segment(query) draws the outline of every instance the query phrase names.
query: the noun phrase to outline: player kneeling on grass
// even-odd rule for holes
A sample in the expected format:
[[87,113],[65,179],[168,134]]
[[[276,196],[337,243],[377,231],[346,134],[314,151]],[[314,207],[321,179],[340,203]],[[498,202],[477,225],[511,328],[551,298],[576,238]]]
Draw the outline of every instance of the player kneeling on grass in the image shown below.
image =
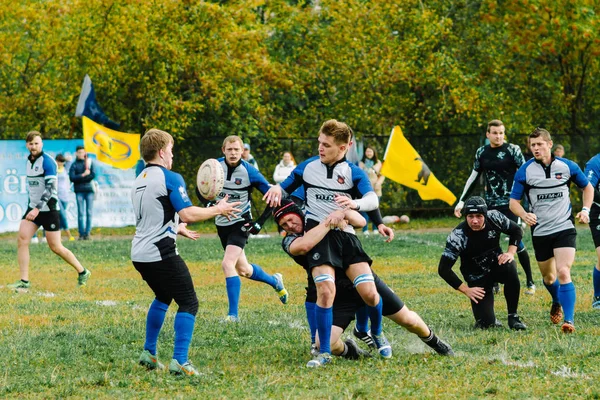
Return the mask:
[[[496,210],[487,211],[487,206],[483,198],[475,196],[468,199],[463,208],[466,220],[457,226],[449,235],[438,268],[438,273],[450,286],[461,292],[471,300],[471,304],[476,323],[474,327],[484,329],[501,325],[494,314],[494,295],[493,290],[494,282],[503,283],[508,313],[508,325],[513,330],[525,330],[526,326],[520,319],[517,313],[520,291],[520,284],[517,273],[514,257],[523,235],[521,227]],[[501,233],[509,235],[509,246],[507,253],[502,253],[499,242]],[[463,283],[451,269],[459,257],[461,258],[461,272],[467,284]]]
[[196,241],[198,233],[188,230],[185,223],[202,221],[218,216],[234,217],[241,211],[235,207],[239,206],[240,202],[228,203],[227,196],[213,207],[203,208],[193,206],[186,192],[186,184],[179,174],[170,171],[173,163],[173,137],[166,132],[151,128],[141,139],[140,148],[146,167],[135,180],[131,195],[136,219],[136,232],[132,242],[131,257],[134,266],[155,294],[155,298],[148,311],[146,322],[146,339],[139,363],[150,369],[164,368],[157,360],[157,340],[170,304],[174,299],[179,307],[174,321],[175,337],[173,358],[169,366],[169,372],[179,375],[198,375],[198,372],[188,359],[188,352],[192,337],[198,305],[198,301],[191,276],[187,266],[179,255],[176,245],[177,233]]
[[[292,200],[286,199],[273,212],[274,220],[288,233],[282,242],[283,250],[308,272],[308,283],[306,303],[307,316],[311,330],[311,338],[314,344],[316,333],[316,316],[314,311],[317,298],[316,286],[309,271],[309,265],[306,254],[328,234],[329,230],[342,227],[332,225],[332,221],[342,220],[342,224],[350,223],[357,227],[365,225],[366,221],[358,212],[351,210],[337,211],[331,214],[340,213],[344,215],[331,215],[310,231],[304,233],[304,216],[301,210]],[[354,359],[364,354],[352,340],[341,341],[341,335],[357,313],[365,310],[365,303],[348,277],[341,273],[336,277],[336,294],[333,305],[333,323],[330,342],[332,354]],[[441,355],[453,355],[451,347],[438,338],[415,312],[408,309],[400,299],[377,275],[373,273],[375,285],[382,299],[383,305],[382,314],[413,333],[417,334],[424,342]],[[366,334],[360,339],[372,345],[374,341]],[[317,363],[308,363],[309,367],[322,365]]]

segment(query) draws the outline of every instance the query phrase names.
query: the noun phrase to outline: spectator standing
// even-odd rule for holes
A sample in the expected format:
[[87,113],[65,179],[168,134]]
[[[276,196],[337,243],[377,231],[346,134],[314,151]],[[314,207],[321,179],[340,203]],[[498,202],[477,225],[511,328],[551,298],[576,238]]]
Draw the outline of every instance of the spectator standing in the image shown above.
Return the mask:
[[[385,177],[380,174],[382,164],[378,157],[375,149],[371,147],[366,147],[363,159],[359,163],[359,167],[365,171],[378,198],[381,199],[382,193],[382,184],[385,179]],[[367,224],[362,229],[364,235],[369,235],[368,224],[369,218],[366,213],[362,212],[362,216],[367,220]],[[373,232],[374,235],[379,233],[373,221],[371,221]]]
[[284,181],[290,174],[296,166],[295,160],[293,156],[290,152],[285,152],[281,161],[277,165],[274,172],[273,177],[275,183],[280,183]]
[[251,165],[258,170],[259,170],[259,168],[256,160],[250,153],[251,148],[249,144],[247,143],[243,145],[245,146],[244,147],[242,155],[242,159],[247,162]]
[[83,146],[77,146],[76,151],[76,158],[69,170],[69,177],[74,186],[74,191],[76,195],[78,212],[78,224],[79,236],[78,240],[89,240],[91,230],[94,195],[93,180],[95,176],[94,166],[92,160],[87,157],[87,154]]
[[66,165],[67,161],[63,154],[58,154],[55,158],[57,165],[57,186],[58,198],[60,205],[59,211],[60,221],[60,229],[66,232],[69,241],[73,241],[75,240],[70,231],[68,225],[67,215],[68,197],[70,190],[70,183],[68,169]]
[[565,155],[565,150],[563,145],[559,144],[557,144],[554,149],[553,153],[555,157],[558,157],[563,158]]

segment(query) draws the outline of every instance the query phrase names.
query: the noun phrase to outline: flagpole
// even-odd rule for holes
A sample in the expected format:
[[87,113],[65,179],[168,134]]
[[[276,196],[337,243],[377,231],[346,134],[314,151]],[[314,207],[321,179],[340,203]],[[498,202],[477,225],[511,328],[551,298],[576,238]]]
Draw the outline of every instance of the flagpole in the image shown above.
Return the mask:
[[392,139],[394,132],[395,127],[393,127],[391,133],[389,138],[384,155],[383,160],[384,162],[387,157],[388,151],[389,150]]

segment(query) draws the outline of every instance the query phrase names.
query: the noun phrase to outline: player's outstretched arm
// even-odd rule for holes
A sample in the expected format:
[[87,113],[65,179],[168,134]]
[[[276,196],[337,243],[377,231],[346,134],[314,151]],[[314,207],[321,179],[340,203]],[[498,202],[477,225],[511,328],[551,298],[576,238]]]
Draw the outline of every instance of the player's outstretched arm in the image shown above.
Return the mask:
[[241,204],[240,202],[227,203],[229,197],[228,195],[215,205],[210,207],[204,208],[192,206],[181,209],[178,213],[180,218],[184,222],[189,223],[202,221],[216,217],[218,215],[222,215],[228,217],[234,217],[241,213],[241,209],[235,208]]
[[280,204],[282,197],[282,190],[279,184],[270,187],[269,189],[264,195],[262,199],[266,202],[268,206],[272,207],[276,207],[280,206]]
[[472,170],[471,174],[468,179],[465,185],[463,192],[460,197],[459,201],[456,206],[454,211],[454,215],[459,219],[462,215],[462,210],[464,206],[464,199],[466,199],[468,195],[473,189],[477,181],[479,174],[476,170]]

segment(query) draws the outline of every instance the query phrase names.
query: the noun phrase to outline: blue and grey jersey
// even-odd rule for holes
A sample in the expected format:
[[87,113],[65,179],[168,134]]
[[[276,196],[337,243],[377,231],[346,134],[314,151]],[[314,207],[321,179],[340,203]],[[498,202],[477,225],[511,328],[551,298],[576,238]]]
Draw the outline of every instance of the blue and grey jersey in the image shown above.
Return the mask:
[[28,207],[32,209],[37,207],[41,212],[54,211],[59,210],[58,196],[57,191],[57,164],[53,158],[42,152],[37,158],[33,158],[30,154],[28,157],[26,172],[27,176],[27,187],[29,195],[29,200]]
[[[318,223],[322,221],[331,213],[340,209],[335,200],[336,193],[355,199],[360,199],[368,193],[374,191],[365,172],[357,166],[343,159],[330,166],[323,164],[318,156],[309,159],[298,165],[286,179],[280,184],[282,189],[289,194],[303,185],[305,194],[305,208],[307,220],[312,220]],[[354,228],[349,224],[344,231],[354,234]],[[371,207],[360,211],[372,211]],[[379,205],[376,201],[374,209]]]
[[515,174],[519,167],[523,165],[525,161],[519,146],[514,144],[504,143],[503,145],[493,148],[489,144],[481,147],[476,151],[475,159],[473,169],[477,174],[472,176],[468,181],[463,194],[460,200],[464,201],[472,191],[477,182],[477,177],[483,172],[486,184],[485,200],[489,207],[495,207],[504,206],[509,204],[509,199]]
[[581,188],[587,186],[589,182],[577,164],[570,160],[553,156],[550,165],[546,166],[534,159],[529,160],[517,171],[511,195],[511,199],[520,200],[526,195],[531,205],[531,212],[537,216],[537,224],[532,229],[532,236],[544,236],[574,228],[571,203],[569,196],[569,188],[571,181]]
[[136,217],[136,232],[132,242],[131,259],[136,262],[157,262],[178,255],[176,244],[176,239],[179,220],[179,211],[192,205],[187,193],[185,183],[181,175],[168,170],[161,166],[149,163],[136,179],[131,194],[134,212]]
[[586,165],[584,172],[584,174],[587,178],[593,187],[595,192],[594,199],[593,208],[600,208],[600,200],[599,196],[600,192],[600,154],[598,154],[591,158]]
[[269,183],[259,171],[247,162],[242,159],[237,166],[229,166],[225,161],[224,156],[218,159],[224,171],[225,177],[224,186],[222,191],[217,198],[219,200],[223,199],[225,195],[229,195],[228,202],[242,202],[237,208],[243,210],[238,216],[229,220],[224,216],[219,215],[215,219],[216,226],[228,226],[244,220],[248,221],[252,219],[251,210],[251,193],[253,188],[257,188],[263,194],[267,192],[270,187]]

